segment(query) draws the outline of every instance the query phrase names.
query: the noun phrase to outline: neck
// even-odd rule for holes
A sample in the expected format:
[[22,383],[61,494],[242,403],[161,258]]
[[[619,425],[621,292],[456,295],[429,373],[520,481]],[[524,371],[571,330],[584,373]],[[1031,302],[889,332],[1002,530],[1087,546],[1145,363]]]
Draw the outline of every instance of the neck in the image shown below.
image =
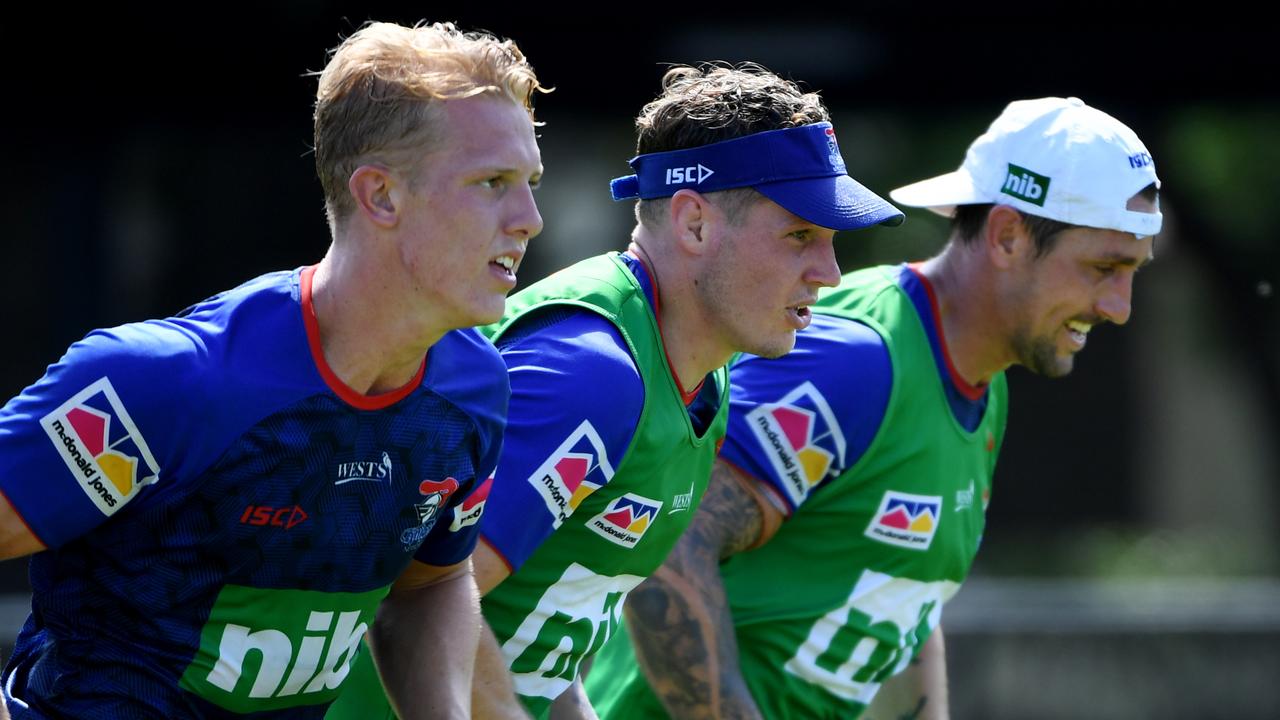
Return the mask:
[[[446,329],[429,327],[420,313],[412,312],[413,307],[389,268],[400,267],[397,263],[371,262],[373,253],[368,253],[369,261],[355,252],[345,251],[335,243],[315,270],[312,281],[312,304],[318,324],[322,351],[326,362],[335,375],[352,390],[365,395],[379,394],[399,389],[412,380],[421,366],[427,350],[442,337]],[[359,239],[348,237],[344,246],[360,245]]]
[[637,229],[627,249],[641,259],[649,270],[653,281],[657,316],[667,357],[682,392],[687,393],[696,387],[707,374],[727,363],[734,350],[719,339],[715,326],[703,313],[695,293],[693,281],[686,268],[682,267],[664,252],[665,245]]
[[989,270],[976,251],[968,248],[956,240],[952,240],[939,255],[923,263],[917,268],[932,286],[937,302],[937,310],[947,349],[955,369],[966,382],[976,386],[988,383],[994,375],[1010,366],[1013,360],[1007,339],[1001,329],[1000,320],[1003,316],[995,295]]

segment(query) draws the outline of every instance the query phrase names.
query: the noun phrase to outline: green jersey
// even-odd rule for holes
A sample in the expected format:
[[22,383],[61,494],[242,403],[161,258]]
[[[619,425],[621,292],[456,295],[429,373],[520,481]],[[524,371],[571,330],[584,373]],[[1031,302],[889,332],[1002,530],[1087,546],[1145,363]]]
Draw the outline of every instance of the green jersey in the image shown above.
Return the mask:
[[[845,276],[841,286],[821,297],[813,326],[800,334],[795,353],[775,361],[748,358],[732,367],[734,406],[724,457],[761,479],[793,512],[764,546],[735,556],[722,565],[721,571],[734,623],[743,675],[766,718],[857,718],[885,679],[905,668],[940,621],[942,607],[966,577],[983,533],[985,508],[1007,413],[1007,388],[1002,374],[987,387],[973,424],[967,427],[958,420],[948,395],[945,355],[924,280],[906,267],[870,269]],[[846,345],[830,336],[842,332],[874,333],[886,352],[891,373],[882,419],[859,457],[848,448],[859,428],[848,426],[848,387],[862,381],[838,353]],[[599,655],[586,684],[596,709],[605,718],[653,718],[664,714],[638,672],[625,632]]]
[[[483,599],[482,609],[510,666],[518,693],[535,713],[543,712],[575,679],[582,661],[596,652],[617,628],[626,593],[659,567],[687,525],[703,493],[727,419],[727,403],[721,401],[712,424],[701,433],[696,432],[665,355],[656,318],[636,278],[615,255],[584,260],[511,298],[507,316],[493,335],[499,337],[523,317],[551,305],[569,303],[586,307],[613,322],[626,342],[644,385],[644,404],[632,439],[607,483],[581,499],[568,517],[516,572]],[[727,395],[727,372],[722,368],[712,375],[720,399]],[[645,523],[626,527],[608,519],[620,512]]]
[[[703,493],[727,419],[727,371],[720,369],[705,378],[696,427],[666,358],[656,317],[644,290],[647,276],[635,258],[613,254],[578,263],[511,297],[502,323],[487,329],[511,367],[513,394],[509,429],[522,427],[518,448],[511,438],[501,458],[480,526],[486,542],[513,565],[513,573],[483,599],[482,610],[512,671],[515,687],[530,710],[539,715],[572,683],[583,660],[595,653],[617,628],[625,595],[659,566],[689,522]],[[358,686],[376,691],[362,694],[348,686],[329,718],[367,718],[378,687],[367,659],[352,672]],[[608,328],[629,378],[620,378],[617,362],[603,375],[587,337],[570,333],[602,334],[582,325],[581,315],[589,315],[594,328]],[[571,335],[559,360],[546,360],[545,340],[550,334]],[[565,394],[583,395],[591,406],[590,416],[578,417],[568,407],[583,400]],[[573,387],[548,388],[553,370],[557,377],[572,375]],[[549,426],[531,447],[529,423]],[[621,399],[632,382],[637,386],[634,401]],[[476,522],[474,515],[458,515],[454,522]],[[523,542],[521,534],[535,537],[536,543]],[[530,402],[530,394],[547,401]]]

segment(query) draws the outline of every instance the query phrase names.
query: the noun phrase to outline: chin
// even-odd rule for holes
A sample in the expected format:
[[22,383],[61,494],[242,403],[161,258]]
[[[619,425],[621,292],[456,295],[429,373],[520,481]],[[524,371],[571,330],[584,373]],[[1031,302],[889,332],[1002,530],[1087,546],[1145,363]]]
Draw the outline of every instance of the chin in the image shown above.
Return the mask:
[[752,347],[744,348],[743,351],[764,358],[776,358],[786,355],[795,347],[795,332],[791,331],[784,336],[772,338],[754,343]]

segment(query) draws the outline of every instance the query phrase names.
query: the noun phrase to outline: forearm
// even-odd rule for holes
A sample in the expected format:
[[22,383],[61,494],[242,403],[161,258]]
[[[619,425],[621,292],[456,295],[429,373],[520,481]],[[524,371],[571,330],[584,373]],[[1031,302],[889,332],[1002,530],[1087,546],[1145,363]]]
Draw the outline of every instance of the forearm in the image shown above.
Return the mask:
[[586,694],[583,684],[583,675],[579,675],[566,691],[552,703],[549,720],[600,720]]
[[739,669],[735,634],[719,572],[715,565],[699,568],[669,558],[666,565],[632,592],[626,605],[627,621],[639,665],[657,696],[671,717],[681,720],[728,718],[762,718]]
[[902,672],[886,681],[868,709],[866,716],[867,720],[949,720],[944,636],[940,626],[930,636],[918,656]]
[[472,716],[477,720],[506,720],[515,719],[524,720],[530,717],[515,693],[508,667],[495,637],[488,624],[481,619],[479,643],[475,660],[475,669],[472,687]]
[[371,652],[392,706],[402,720],[418,718],[470,718],[470,693],[479,622],[478,594],[468,566],[464,571],[452,574],[428,585],[393,591],[380,606],[376,622],[368,635]]

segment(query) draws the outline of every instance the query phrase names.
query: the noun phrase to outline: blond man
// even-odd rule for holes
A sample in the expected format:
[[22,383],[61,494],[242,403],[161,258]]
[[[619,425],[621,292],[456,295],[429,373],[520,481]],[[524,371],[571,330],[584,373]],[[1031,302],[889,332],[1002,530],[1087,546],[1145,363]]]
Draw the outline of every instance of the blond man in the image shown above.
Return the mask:
[[32,555],[33,609],[4,672],[4,700],[14,718],[320,717],[340,689],[366,630],[394,701],[425,717],[466,717],[477,634],[476,589],[468,560],[477,539],[473,528],[451,529],[446,519],[494,469],[508,402],[506,370],[495,350],[469,327],[499,320],[527,243],[542,227],[531,191],[542,173],[530,105],[539,82],[515,44],[441,24],[412,27],[370,23],[341,44],[318,79],[314,148],[333,242],[318,264],[261,276],[168,318],[91,332],[0,413],[0,555]]

